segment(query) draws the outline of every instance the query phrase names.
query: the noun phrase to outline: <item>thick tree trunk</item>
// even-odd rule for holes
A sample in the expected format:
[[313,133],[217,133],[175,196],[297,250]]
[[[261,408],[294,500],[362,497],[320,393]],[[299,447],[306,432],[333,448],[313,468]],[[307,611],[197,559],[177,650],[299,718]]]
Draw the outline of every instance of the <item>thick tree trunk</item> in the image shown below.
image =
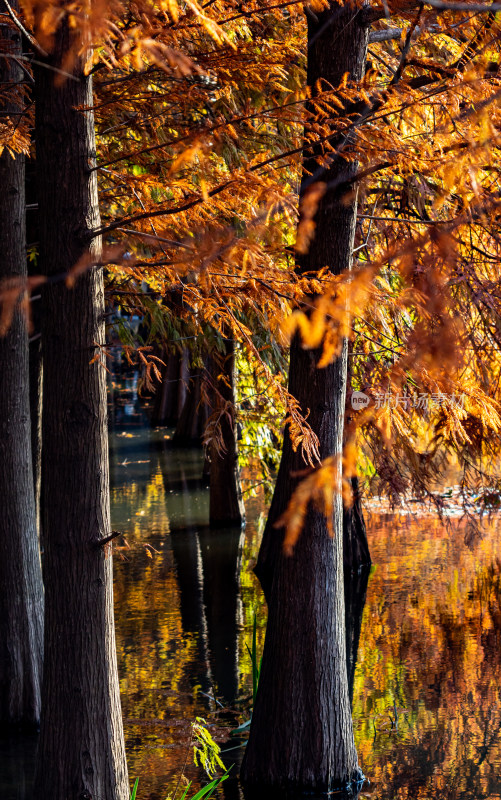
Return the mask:
[[[26,319],[18,304],[7,332],[0,340],[0,726],[12,724],[37,725],[40,713],[40,693],[43,647],[43,589],[36,523],[31,453],[29,391],[28,342]],[[11,156],[5,149],[0,157],[0,291],[8,289],[9,283],[22,281],[26,276],[25,200],[25,160],[23,155]],[[1,53],[21,54],[20,34],[12,24],[1,22],[0,27],[0,81],[5,89],[10,83],[10,101],[0,103],[2,112],[20,114],[22,103],[14,85],[23,79],[23,72],[12,59],[2,58]],[[4,20],[8,12],[0,0],[0,11]]]
[[[282,554],[283,532],[272,527],[287,506],[298,479],[292,476],[305,466],[299,451],[294,452],[286,429],[280,468],[256,570],[268,600],[269,615],[260,681],[249,741],[242,767],[242,779],[248,788],[287,788],[293,791],[326,791],[345,787],[360,775],[353,735],[347,678],[342,553],[342,505],[339,473],[334,490],[333,538],[329,537],[325,517],[311,507],[292,557]],[[310,409],[308,420],[319,439],[321,458],[341,453],[342,447],[347,369],[347,346],[336,361],[324,369],[316,368],[320,352],[303,349],[297,336],[291,344],[289,386],[305,414]],[[308,17],[308,85],[313,87],[320,78],[336,87],[347,71],[355,80],[363,76],[367,44],[367,30],[358,23],[357,8],[333,4],[331,10]],[[327,265],[336,273],[350,269],[356,218],[356,198],[346,199],[341,185],[355,176],[357,165],[337,157],[321,177],[328,187],[316,214],[316,235],[307,255],[299,261],[298,269],[315,271]],[[306,159],[302,192],[310,181],[308,174],[319,170],[315,159]]]
[[[41,473],[42,431],[42,375],[43,369],[41,343],[41,328],[42,306],[39,288],[31,297],[31,314],[32,332],[29,345],[29,374],[30,396],[31,437],[32,451],[33,475],[37,529],[40,530]],[[26,178],[25,182],[27,211],[26,216],[26,235],[29,246],[39,241],[38,206],[38,198],[36,186],[36,165],[35,160],[30,158],[26,162]],[[38,260],[28,260],[27,266],[29,275],[39,275],[39,269]]]
[[207,407],[202,398],[202,390],[203,370],[199,368],[194,368],[189,370],[189,376],[185,399],[181,414],[173,437],[173,443],[179,447],[188,447],[201,446],[207,418]]
[[[93,113],[76,110],[93,104],[91,80],[84,77],[80,61],[74,67],[75,78],[55,83],[53,70],[39,68],[36,75],[36,121],[37,167],[40,210],[40,266],[50,279],[44,291],[43,340],[44,365],[43,452],[43,514],[44,574],[46,585],[45,651],[41,728],[34,793],[37,800],[128,800],[129,794],[119,694],[114,631],[111,548],[98,545],[110,533],[106,393],[106,374],[101,364],[91,361],[105,341],[103,276],[101,268],[88,269],[71,289],[59,280],[50,278],[71,269],[88,250],[92,259],[100,260],[100,243],[94,239],[89,251],[89,231],[99,226],[96,173],[87,169],[95,160]],[[51,65],[59,67],[69,46],[69,34],[64,22],[56,35]]]
[[[305,468],[300,455],[294,452],[287,432],[281,464],[257,570],[267,598],[269,615],[258,694],[241,775],[245,783],[302,791],[327,791],[340,788],[358,775],[357,758],[353,737],[346,669],[342,559],[342,501],[340,493],[336,491],[333,523],[335,535],[330,539],[324,516],[310,508],[293,555],[289,557],[282,554],[283,533],[272,528],[273,524],[287,506],[296,483],[290,474]],[[325,457],[341,450],[344,387],[343,374],[347,361],[343,356],[325,370],[316,369],[319,352],[303,350],[296,339],[291,349],[290,390],[300,401],[303,409],[311,408],[310,423],[321,439],[321,456]]]
[[212,439],[208,448],[210,467],[210,501],[209,510],[210,524],[219,527],[227,525],[232,526],[240,524],[245,520],[245,510],[242,498],[239,473],[235,405],[236,401],[235,390],[235,345],[233,339],[226,339],[224,353],[213,352],[208,360],[208,366],[210,402],[210,412],[219,418],[219,441]]
[[161,369],[162,381],[155,394],[151,422],[152,426],[169,426],[177,424],[186,398],[186,384],[187,380],[186,357],[185,353],[163,351],[162,356],[166,366]]

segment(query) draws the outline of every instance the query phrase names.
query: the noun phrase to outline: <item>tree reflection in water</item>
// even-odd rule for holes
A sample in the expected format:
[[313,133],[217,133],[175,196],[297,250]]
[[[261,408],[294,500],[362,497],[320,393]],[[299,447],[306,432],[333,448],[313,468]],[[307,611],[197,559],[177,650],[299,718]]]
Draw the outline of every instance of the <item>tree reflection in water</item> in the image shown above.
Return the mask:
[[[373,567],[366,587],[367,574],[346,585],[347,663],[359,761],[370,781],[361,792],[377,798],[490,798],[500,795],[498,775],[501,758],[501,680],[500,544],[497,535],[499,517],[486,521],[484,538],[470,549],[464,545],[464,528],[454,519],[447,526],[435,518],[372,514],[368,524]],[[250,566],[258,548],[258,518],[263,509],[259,497],[249,504],[246,531],[210,531],[207,526],[207,491],[197,482],[202,470],[202,454],[163,448],[151,450],[150,476],[146,485],[128,479],[114,489],[114,527],[124,526],[131,549],[121,553],[127,560],[116,559],[116,602],[123,698],[132,774],[142,776],[142,798],[165,797],[169,783],[182,767],[191,719],[214,712],[214,704],[201,692],[212,686],[223,706],[252,692],[251,664],[247,649],[251,642],[254,607],[258,609],[258,647],[262,649],[265,625],[264,603]],[[222,742],[229,719],[219,710],[213,732]],[[239,790],[227,780],[224,794],[235,799]],[[150,559],[145,550],[146,543],[157,550]],[[239,761],[238,749],[227,757]]]
[[[499,795],[501,700],[499,694],[501,662],[501,627],[498,517],[485,524],[485,537],[470,550],[464,543],[464,530],[456,520],[444,525],[434,518],[371,514],[369,521],[370,545],[374,563],[363,602],[367,574],[346,585],[347,664],[360,764],[371,782],[361,792],[379,798],[490,798]],[[263,648],[265,615],[259,588],[250,568],[258,546],[257,519],[263,509],[259,497],[248,506],[249,521],[243,536],[240,531],[211,532],[204,523],[207,519],[206,491],[197,482],[202,470],[202,454],[162,448],[154,450],[147,485],[126,480],[114,490],[115,515],[126,528],[131,550],[124,552],[125,561],[116,560],[116,593],[123,699],[129,737],[132,774],[142,776],[142,797],[165,796],[168,783],[182,766],[191,718],[214,711],[214,705],[196,690],[212,686],[223,705],[252,692],[251,664],[245,645],[250,645],[254,607],[258,607],[258,644]],[[224,714],[219,712],[216,738],[224,738]],[[235,798],[238,790],[227,780],[225,793]],[[150,544],[158,551],[149,559],[143,545]],[[238,749],[227,756],[238,760]]]
[[[358,576],[358,589],[346,586],[347,660],[356,740],[361,767],[370,780],[360,793],[381,800],[418,800],[437,796],[444,800],[488,800],[501,797],[501,543],[499,539],[499,515],[485,521],[483,539],[469,548],[464,543],[465,528],[455,519],[447,525],[433,517],[371,514],[367,523],[373,566],[367,586],[365,605],[363,576]],[[233,720],[207,697],[212,687],[223,706],[252,693],[251,663],[246,647],[251,645],[254,608],[258,616],[258,650],[262,651],[265,626],[264,604],[251,568],[258,546],[259,515],[265,510],[259,497],[247,504],[248,522],[245,531],[208,531],[208,491],[200,483],[204,459],[200,452],[169,449],[165,431],[149,433],[139,428],[118,432],[113,440],[112,528],[124,530],[126,542],[118,538],[114,551],[116,620],[121,689],[131,777],[140,776],[140,800],[164,800],[185,762],[191,722],[196,716],[210,716],[212,734],[222,743]],[[0,743],[0,785],[3,797],[26,800],[33,747]],[[238,786],[229,780],[224,784],[227,800],[238,800]],[[188,758],[186,773],[196,781],[201,777]],[[239,751],[234,749],[226,758],[238,761]]]

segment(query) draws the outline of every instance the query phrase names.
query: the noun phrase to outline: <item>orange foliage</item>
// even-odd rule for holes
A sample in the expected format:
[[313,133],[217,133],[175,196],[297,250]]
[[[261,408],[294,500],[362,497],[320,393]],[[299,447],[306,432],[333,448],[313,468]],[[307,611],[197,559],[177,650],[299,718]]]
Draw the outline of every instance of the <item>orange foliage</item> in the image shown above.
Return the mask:
[[[54,29],[64,18],[74,35],[64,68],[70,71],[74,57],[85,54],[95,78],[98,160],[103,226],[98,232],[110,247],[123,246],[126,258],[113,271],[109,290],[125,309],[140,309],[150,317],[151,337],[162,336],[173,348],[182,338],[195,337],[200,350],[206,336],[232,335],[267,383],[270,407],[284,407],[294,447],[301,447],[307,464],[318,463],[315,438],[307,422],[308,409],[300,409],[286,390],[278,367],[286,338],[299,329],[306,347],[323,347],[320,368],[338,355],[344,336],[351,338],[353,385],[373,398],[369,413],[352,415],[351,436],[360,445],[359,464],[369,483],[394,499],[406,493],[429,496],[450,460],[458,463],[465,492],[480,485],[499,492],[496,455],[501,445],[500,384],[501,307],[499,261],[499,22],[495,14],[422,6],[408,0],[368,9],[378,33],[399,24],[402,37],[370,44],[366,74],[358,85],[344,77],[339,86],[305,87],[305,27],[303,3],[219,0],[201,6],[198,2],[83,2],[64,6],[54,0],[24,0],[22,21],[42,49],[50,50]],[[332,278],[330,263],[316,275],[297,275],[292,249],[303,252],[314,234],[314,211],[326,187],[321,174],[340,144],[344,158],[357,160],[359,208],[353,273]],[[298,204],[301,155],[320,147],[318,178]],[[445,397],[438,405],[376,407],[375,395]],[[311,487],[322,494],[332,488],[330,471],[322,466]],[[27,148],[5,121],[1,141],[14,150]],[[356,190],[346,186],[347,199]]]

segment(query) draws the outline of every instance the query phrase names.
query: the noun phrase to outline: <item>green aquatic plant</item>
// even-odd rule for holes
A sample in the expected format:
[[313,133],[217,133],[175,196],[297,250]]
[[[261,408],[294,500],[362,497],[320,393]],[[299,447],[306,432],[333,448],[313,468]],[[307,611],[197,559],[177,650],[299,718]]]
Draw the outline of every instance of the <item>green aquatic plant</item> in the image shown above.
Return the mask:
[[195,765],[200,765],[205,771],[209,778],[213,778],[218,768],[226,769],[220,757],[220,748],[214,740],[206,726],[207,724],[203,718],[198,717],[192,724],[192,730],[191,745],[193,749],[194,761]]
[[[202,787],[193,795],[189,797],[188,794],[192,785],[192,781],[188,782],[179,800],[199,800],[208,799],[228,777],[231,768],[226,768],[220,757],[220,747],[214,740],[206,726],[206,721],[198,716],[191,726],[191,734],[188,751],[193,748],[194,764],[203,768],[208,777],[212,779],[209,783]],[[168,795],[166,800],[176,800],[177,792],[184,777],[184,769],[187,759],[185,759],[184,766],[175,788],[173,795]],[[136,800],[139,778],[136,778],[130,800]],[[214,777],[218,768],[224,769],[223,774]]]
[[[193,782],[188,782],[179,800],[202,800],[202,798],[209,798],[218,787],[227,779],[231,767],[227,769],[221,759],[219,746],[214,740],[207,727],[207,723],[202,717],[197,717],[191,725],[191,735],[187,755],[192,748],[195,765],[202,767],[211,781],[200,789],[191,797],[187,797]],[[186,757],[182,772],[178,781],[173,796],[169,795],[165,800],[176,800],[177,793],[181,782],[184,777],[184,768],[186,764]],[[222,775],[215,777],[218,767],[225,771]]]
[[[229,773],[229,768],[224,774],[215,778],[208,784],[200,789],[190,798],[188,798],[188,793],[193,782],[190,781],[186,787],[180,799],[181,800],[202,800],[202,798],[209,798],[213,793],[228,777]],[[167,800],[174,800],[174,798],[167,798]]]

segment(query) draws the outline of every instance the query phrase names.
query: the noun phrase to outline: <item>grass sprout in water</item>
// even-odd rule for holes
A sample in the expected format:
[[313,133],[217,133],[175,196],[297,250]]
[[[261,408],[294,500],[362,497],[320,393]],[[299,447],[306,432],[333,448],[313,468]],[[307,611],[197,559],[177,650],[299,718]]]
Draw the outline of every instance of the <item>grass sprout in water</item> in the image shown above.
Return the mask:
[[[168,795],[166,800],[175,800],[181,783],[184,777],[184,770],[190,750],[193,750],[194,763],[203,768],[208,777],[212,779],[209,783],[202,787],[192,796],[188,796],[193,781],[188,782],[179,800],[199,800],[208,799],[228,777],[231,767],[227,769],[220,757],[220,748],[214,740],[206,726],[206,721],[198,716],[191,726],[191,735],[184,764],[173,795]],[[136,800],[139,778],[136,778],[130,800]],[[214,777],[219,767],[223,770],[223,774]]]

